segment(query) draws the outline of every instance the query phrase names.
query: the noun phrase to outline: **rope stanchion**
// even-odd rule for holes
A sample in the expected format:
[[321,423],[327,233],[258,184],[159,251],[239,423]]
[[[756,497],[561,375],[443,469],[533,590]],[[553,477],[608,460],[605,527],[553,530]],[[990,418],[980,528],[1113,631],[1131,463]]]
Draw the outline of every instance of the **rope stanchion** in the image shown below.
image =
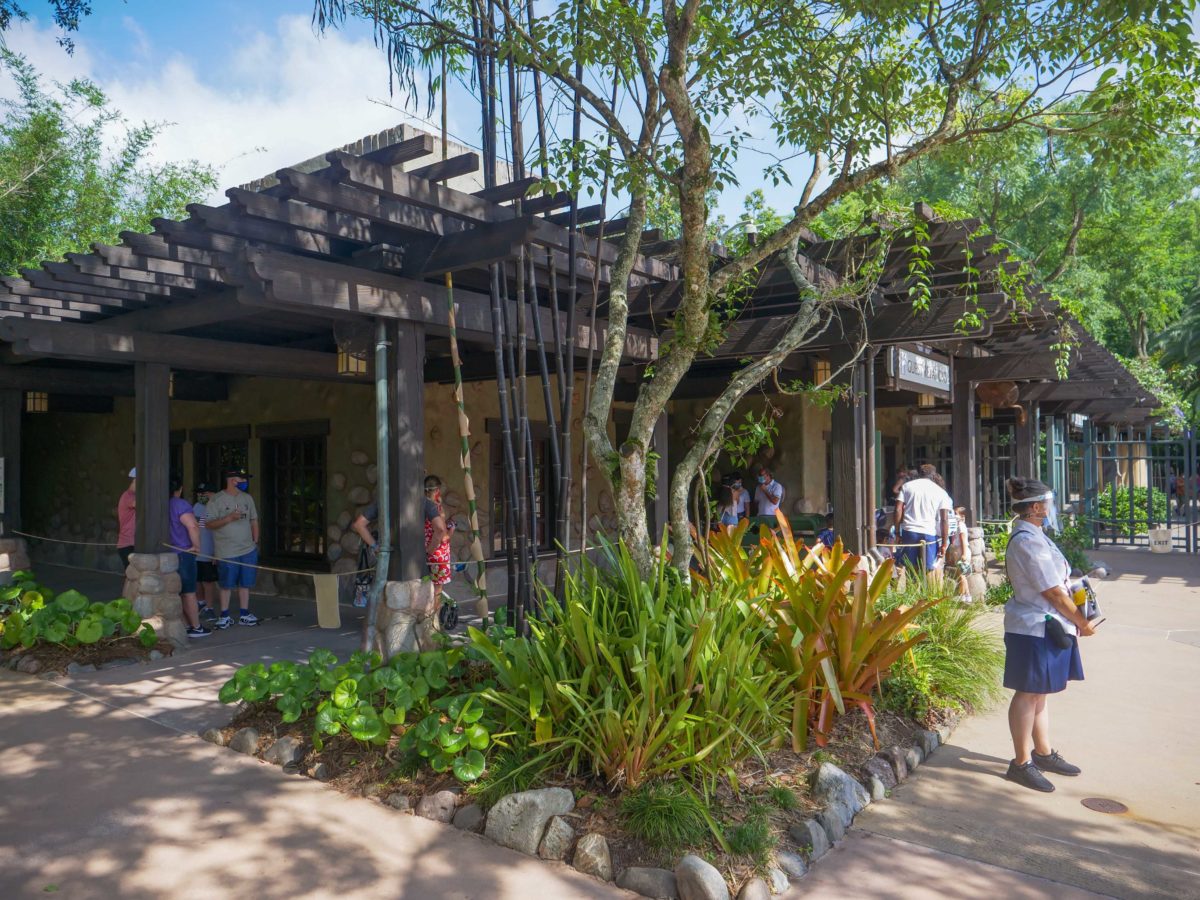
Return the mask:
[[17,530],[13,530],[9,533],[34,540],[80,546],[90,546],[99,547],[116,548],[120,545],[113,543],[78,541],[36,535]]

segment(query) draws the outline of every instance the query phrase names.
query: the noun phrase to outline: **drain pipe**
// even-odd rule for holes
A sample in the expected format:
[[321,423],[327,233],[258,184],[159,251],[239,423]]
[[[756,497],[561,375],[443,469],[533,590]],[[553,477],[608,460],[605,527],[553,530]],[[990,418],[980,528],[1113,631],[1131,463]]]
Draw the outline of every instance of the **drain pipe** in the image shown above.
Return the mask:
[[376,393],[377,467],[376,498],[379,515],[377,521],[379,532],[374,579],[369,592],[367,614],[364,626],[362,648],[366,653],[375,650],[378,644],[377,623],[379,605],[387,581],[391,553],[390,490],[390,422],[388,396],[388,353],[387,326],[382,318],[376,318],[376,327],[374,371]]

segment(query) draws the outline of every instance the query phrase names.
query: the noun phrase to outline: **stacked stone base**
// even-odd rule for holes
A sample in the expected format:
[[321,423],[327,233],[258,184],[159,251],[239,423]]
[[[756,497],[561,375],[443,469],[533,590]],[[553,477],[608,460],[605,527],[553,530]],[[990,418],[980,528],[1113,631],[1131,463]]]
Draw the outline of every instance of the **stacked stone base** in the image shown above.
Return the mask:
[[11,583],[13,572],[31,569],[31,563],[27,544],[23,538],[2,538],[0,542],[0,585],[6,585]]
[[377,613],[377,649],[386,661],[399,653],[427,651],[434,648],[433,635],[436,629],[436,615],[437,601],[434,584],[426,579],[400,582],[387,582]]
[[178,571],[178,556],[172,552],[157,554],[135,553],[131,555],[126,574],[123,596],[131,601],[136,611],[153,627],[160,637],[166,639],[177,649],[187,649],[188,641],[180,597],[181,581]]

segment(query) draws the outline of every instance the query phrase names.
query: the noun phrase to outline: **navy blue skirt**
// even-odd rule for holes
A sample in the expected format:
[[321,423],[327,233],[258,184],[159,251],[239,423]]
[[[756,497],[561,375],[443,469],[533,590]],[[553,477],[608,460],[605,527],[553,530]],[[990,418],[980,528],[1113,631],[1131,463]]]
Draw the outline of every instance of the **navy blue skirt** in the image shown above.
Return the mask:
[[1004,638],[1006,649],[1003,687],[1017,691],[1035,694],[1049,694],[1063,691],[1069,681],[1084,679],[1082,664],[1077,637],[1072,636],[1071,648],[1059,648],[1048,638],[1006,632]]

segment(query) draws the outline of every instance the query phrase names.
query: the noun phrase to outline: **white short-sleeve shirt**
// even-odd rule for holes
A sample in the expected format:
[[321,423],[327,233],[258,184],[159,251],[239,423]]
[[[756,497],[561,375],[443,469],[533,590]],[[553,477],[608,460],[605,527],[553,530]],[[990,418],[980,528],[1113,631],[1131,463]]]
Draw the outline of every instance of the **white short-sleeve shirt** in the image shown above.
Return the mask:
[[758,516],[771,516],[775,514],[783,500],[784,488],[777,480],[772,480],[769,484],[758,484],[755,494]]
[[1058,548],[1043,530],[1025,521],[1018,521],[1014,526],[1006,551],[1006,568],[1014,595],[1005,605],[1004,628],[1005,632],[1041,637],[1045,635],[1045,619],[1048,614],[1062,623],[1068,634],[1078,634],[1075,626],[1065,618],[1042,596],[1042,592],[1056,586],[1067,587],[1070,575],[1070,565]]
[[929,478],[917,478],[906,482],[902,488],[898,499],[904,506],[902,528],[911,532],[924,535],[940,535],[940,510],[948,510],[953,519],[953,504],[947,492]]

